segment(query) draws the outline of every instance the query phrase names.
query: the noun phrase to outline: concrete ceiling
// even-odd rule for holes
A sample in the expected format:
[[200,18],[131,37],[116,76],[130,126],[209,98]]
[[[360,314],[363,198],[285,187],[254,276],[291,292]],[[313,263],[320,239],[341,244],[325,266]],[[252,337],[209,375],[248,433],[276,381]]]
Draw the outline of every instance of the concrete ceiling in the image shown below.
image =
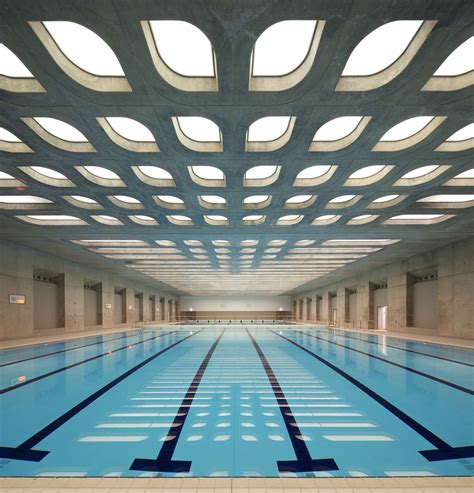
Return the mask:
[[[472,123],[474,71],[451,77],[432,77],[444,60],[473,34],[474,6],[470,1],[283,1],[100,1],[4,0],[0,7],[0,41],[18,57],[32,75],[19,77],[0,76],[0,171],[13,178],[0,177],[0,237],[128,277],[155,282],[176,293],[229,295],[261,293],[274,294],[294,293],[386,264],[474,234],[473,200],[458,202],[452,196],[474,194],[472,167],[473,136],[446,142],[453,134]],[[199,28],[212,43],[216,77],[182,77],[163,61],[147,21],[181,19]],[[251,77],[251,53],[258,38],[269,26],[284,20],[318,20],[309,40],[307,54],[287,77]],[[348,58],[362,39],[380,26],[399,19],[425,21],[402,54],[373,76],[341,76]],[[67,20],[88,28],[105,41],[117,58],[124,75],[93,75],[65,55],[42,22]],[[251,123],[268,116],[293,117],[281,136],[268,142],[246,142]],[[180,128],[174,117],[207,117],[220,129],[220,142],[198,142],[185,136],[185,119]],[[317,130],[333,119],[348,116],[363,117],[348,134],[332,142],[313,140]],[[401,122],[419,116],[435,117],[405,139],[380,142],[385,133]],[[151,134],[145,139],[124,138],[106,117],[127,117],[142,123]],[[86,137],[71,136],[76,143],[56,137],[37,124],[45,117],[67,122]],[[190,172],[190,166],[212,166],[224,172],[225,180],[204,182]],[[278,166],[277,173],[262,181],[245,181],[245,172],[254,166]],[[326,173],[312,180],[297,180],[298,173],[312,166],[328,166]],[[156,166],[172,175],[172,181],[149,178],[139,166]],[[104,179],[87,172],[87,166],[99,166],[116,174],[120,178]],[[47,167],[67,177],[62,182],[37,173],[31,166]],[[348,179],[355,172],[369,166],[381,166],[379,173],[369,177]],[[38,196],[51,202],[24,204],[2,196]],[[424,166],[434,166],[430,174],[409,180],[401,177]],[[270,196],[260,207],[242,205],[246,196]],[[63,219],[50,225],[32,215],[72,216],[78,220]],[[223,196],[224,207],[207,203],[203,196]],[[426,215],[425,220],[389,219],[405,214]],[[96,55],[76,39],[76,48],[84,46],[85,60]],[[117,202],[115,195],[133,197],[138,203]],[[287,198],[306,195],[304,203],[286,203]],[[169,195],[183,200],[181,205],[165,203]],[[347,202],[331,203],[332,198],[353,195]],[[437,195],[450,195],[433,202],[418,201]],[[96,203],[87,203],[70,196],[87,197]],[[372,202],[378,198],[395,195],[390,201]],[[244,216],[264,216],[245,223]],[[205,131],[207,123],[201,121],[196,129]],[[183,223],[175,216],[187,216],[191,221]],[[296,216],[281,224],[281,216]],[[283,40],[290,50],[294,39]],[[0,59],[0,74],[7,73]],[[398,242],[365,241],[387,239]]]

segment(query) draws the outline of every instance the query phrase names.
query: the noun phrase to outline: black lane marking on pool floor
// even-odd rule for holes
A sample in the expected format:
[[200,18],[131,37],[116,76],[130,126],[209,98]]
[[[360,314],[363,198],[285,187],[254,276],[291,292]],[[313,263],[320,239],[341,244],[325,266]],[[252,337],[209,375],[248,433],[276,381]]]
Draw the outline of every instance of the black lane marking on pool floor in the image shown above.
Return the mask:
[[280,472],[298,472],[325,471],[340,470],[333,458],[321,459],[313,459],[308,449],[306,444],[302,438],[302,433],[294,419],[289,417],[294,415],[290,406],[269,362],[255,339],[247,329],[246,330],[263,366],[272,389],[292,444],[296,460],[277,461],[278,468]]
[[17,389],[36,382],[51,376],[65,371],[75,367],[115,353],[135,346],[143,344],[146,342],[160,338],[167,335],[170,335],[178,331],[175,330],[146,339],[111,350],[105,352],[100,354],[63,367],[56,369],[25,381],[2,389],[0,389],[0,395]]
[[[389,344],[385,344],[386,347],[409,353],[417,354],[429,357],[436,359],[445,361],[470,367],[474,367],[474,364],[470,364],[470,363],[452,359],[423,352],[405,348],[394,346]],[[380,342],[367,339],[361,339],[356,337],[352,337],[343,333],[333,331],[328,332],[338,337],[341,337],[361,342],[372,344],[379,346]],[[422,343],[422,341],[414,341],[406,340],[407,343],[411,342],[416,343]],[[381,337],[377,336],[368,334],[369,337]],[[464,349],[457,346],[452,347],[458,349]]]
[[[3,367],[38,359],[49,356],[59,354],[70,351],[92,346],[102,344],[104,344],[129,337],[134,337],[141,334],[149,333],[152,331],[132,331],[135,333],[126,334],[122,336],[98,342],[77,346],[57,351],[34,356],[27,358],[6,363],[0,364],[0,368]],[[57,341],[59,342],[47,343],[50,344],[55,344],[60,343],[65,341]],[[90,336],[93,337],[102,337],[100,336]],[[20,347],[16,349],[21,349]]]
[[202,331],[198,331],[183,338],[156,353],[125,372],[86,398],[62,415],[44,427],[35,434],[16,447],[10,447],[0,446],[0,458],[37,462],[41,461],[45,456],[49,454],[49,451],[35,450],[31,449],[100,397],[106,393],[118,384],[159,356]]
[[293,330],[294,332],[314,338],[327,343],[341,347],[356,352],[385,363],[402,369],[432,380],[436,382],[466,393],[470,395],[474,395],[474,391],[468,388],[462,386],[440,378],[395,362],[366,352],[352,347],[311,334],[305,332]]
[[156,459],[135,458],[129,469],[131,470],[161,472],[169,472],[176,473],[189,472],[191,467],[191,461],[173,460],[172,458],[193,402],[195,396],[211,358],[225,331],[225,328],[214,342],[204,358],[194,376],[193,380],[189,386],[167,434],[173,436],[172,440],[164,442],[160,450]]
[[398,418],[426,440],[437,448],[433,450],[418,451],[429,461],[435,461],[459,459],[474,457],[474,446],[469,446],[453,447],[404,412],[393,404],[371,389],[341,369],[305,347],[294,341],[270,329],[267,329],[271,332],[302,350],[322,363],[334,371],[354,385]]

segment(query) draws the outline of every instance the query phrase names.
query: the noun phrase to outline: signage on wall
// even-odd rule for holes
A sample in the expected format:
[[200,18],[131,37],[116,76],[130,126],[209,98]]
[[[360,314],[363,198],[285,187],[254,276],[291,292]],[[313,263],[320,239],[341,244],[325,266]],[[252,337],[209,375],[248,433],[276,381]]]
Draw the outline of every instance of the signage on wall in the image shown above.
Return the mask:
[[112,304],[110,303],[106,303],[105,306],[106,309],[110,309],[112,308]]
[[9,297],[9,303],[12,304],[19,304],[23,305],[26,304],[26,296],[24,295],[14,294],[10,294]]

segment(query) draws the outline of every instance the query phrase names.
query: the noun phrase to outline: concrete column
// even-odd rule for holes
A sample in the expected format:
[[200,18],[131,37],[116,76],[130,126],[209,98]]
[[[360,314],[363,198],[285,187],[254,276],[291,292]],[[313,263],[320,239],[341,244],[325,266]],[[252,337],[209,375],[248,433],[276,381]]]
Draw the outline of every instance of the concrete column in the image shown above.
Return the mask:
[[339,287],[337,291],[337,301],[336,305],[337,311],[337,323],[345,323],[348,319],[349,299],[347,294],[348,290],[344,287]]
[[114,304],[115,300],[114,295],[114,285],[108,280],[104,280],[101,285],[101,300],[102,320],[102,324],[103,328],[110,328],[114,327],[115,323],[114,316]]
[[134,318],[135,310],[135,302],[134,298],[135,294],[133,289],[127,288],[126,287],[125,291],[126,317],[126,321],[125,319],[126,324],[130,325],[133,323],[135,316]]
[[387,329],[395,331],[407,331],[407,327],[411,327],[413,324],[412,318],[413,310],[413,277],[402,268],[389,274],[387,283],[388,303],[388,312]]
[[84,330],[84,279],[81,270],[79,269],[72,269],[65,272],[59,283],[62,288],[59,303],[60,306],[64,306],[64,326],[66,332],[74,332]]
[[306,321],[307,319],[307,301],[306,297],[301,300],[302,304],[302,306],[301,304],[302,310],[301,317],[302,321]]
[[330,310],[331,306],[330,297],[329,291],[325,291],[322,298],[322,319],[326,321],[330,321],[331,319]]
[[367,329],[373,329],[375,325],[373,320],[374,316],[374,293],[375,285],[370,282],[365,282],[359,284],[357,288],[357,302],[358,324],[358,328]]

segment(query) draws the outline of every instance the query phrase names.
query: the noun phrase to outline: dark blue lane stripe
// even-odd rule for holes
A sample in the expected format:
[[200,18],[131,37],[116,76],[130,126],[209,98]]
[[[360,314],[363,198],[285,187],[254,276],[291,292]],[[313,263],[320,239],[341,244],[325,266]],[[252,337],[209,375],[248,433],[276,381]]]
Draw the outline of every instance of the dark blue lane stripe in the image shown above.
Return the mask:
[[173,436],[173,440],[164,442],[156,459],[149,459],[135,458],[129,469],[132,470],[162,472],[172,472],[176,473],[189,472],[191,467],[191,461],[173,460],[172,458],[180,436],[192,405],[194,398],[210,360],[225,331],[225,328],[217,338],[207,353],[195,374],[194,378],[189,386],[167,434]]
[[406,366],[392,361],[366,352],[358,349],[353,348],[349,346],[339,343],[311,334],[304,332],[298,331],[294,331],[294,332],[314,338],[324,342],[344,348],[383,362],[390,365],[395,366],[402,369],[432,380],[455,389],[466,393],[470,395],[474,395],[474,391],[470,389],[454,383],[448,381],[424,372]]
[[[474,364],[469,363],[444,357],[418,351],[414,350],[386,344],[386,347],[392,348],[404,352],[417,354],[453,363],[467,366],[474,367]],[[334,334],[334,335],[345,338],[376,345],[380,345],[379,342],[368,339],[361,339],[356,337],[352,337],[343,333],[339,331],[334,330],[329,332]],[[368,334],[363,334],[369,337],[378,337],[380,336]],[[406,340],[406,342],[418,342],[416,341],[412,341]],[[391,336],[385,336],[390,337]]]
[[273,370],[266,357],[255,339],[251,334],[247,328],[246,330],[263,366],[279,407],[280,412],[290,438],[296,458],[296,460],[277,461],[279,472],[302,472],[339,470],[339,469],[334,459],[312,459],[311,455],[305,443],[302,439],[302,434],[294,418],[290,418],[293,414],[290,406],[287,401],[283,391]]
[[75,367],[103,357],[108,356],[115,353],[144,343],[174,333],[178,331],[170,331],[172,332],[163,333],[158,335],[132,344],[128,344],[119,348],[112,350],[106,352],[57,369],[38,376],[30,379],[2,389],[0,389],[0,395],[4,394],[17,389],[36,382],[51,376]]
[[[134,332],[136,333],[131,333],[118,337],[102,341],[69,348],[39,355],[27,358],[6,363],[0,364],[0,368],[3,367],[12,365],[49,356],[64,353],[70,351],[92,346],[111,342],[129,337],[134,337],[140,334],[149,333],[153,331],[140,331],[136,330],[129,332]],[[100,336],[89,336],[92,337],[102,337]],[[57,343],[50,343],[55,345]],[[15,349],[20,349],[19,347]]]
[[474,457],[474,446],[457,447],[453,447],[394,405],[385,399],[380,395],[338,367],[328,361],[300,344],[270,329],[267,330],[299,348],[331,369],[347,380],[390,412],[430,443],[436,448],[435,450],[419,451],[428,461],[434,461]]
[[125,372],[83,400],[75,406],[40,430],[17,447],[4,447],[0,446],[0,458],[12,459],[36,462],[41,461],[50,451],[32,450],[32,448],[51,434],[80,412],[118,384],[143,367],[164,353],[175,347],[191,337],[201,332],[199,331],[188,335],[144,360],[140,363]]

